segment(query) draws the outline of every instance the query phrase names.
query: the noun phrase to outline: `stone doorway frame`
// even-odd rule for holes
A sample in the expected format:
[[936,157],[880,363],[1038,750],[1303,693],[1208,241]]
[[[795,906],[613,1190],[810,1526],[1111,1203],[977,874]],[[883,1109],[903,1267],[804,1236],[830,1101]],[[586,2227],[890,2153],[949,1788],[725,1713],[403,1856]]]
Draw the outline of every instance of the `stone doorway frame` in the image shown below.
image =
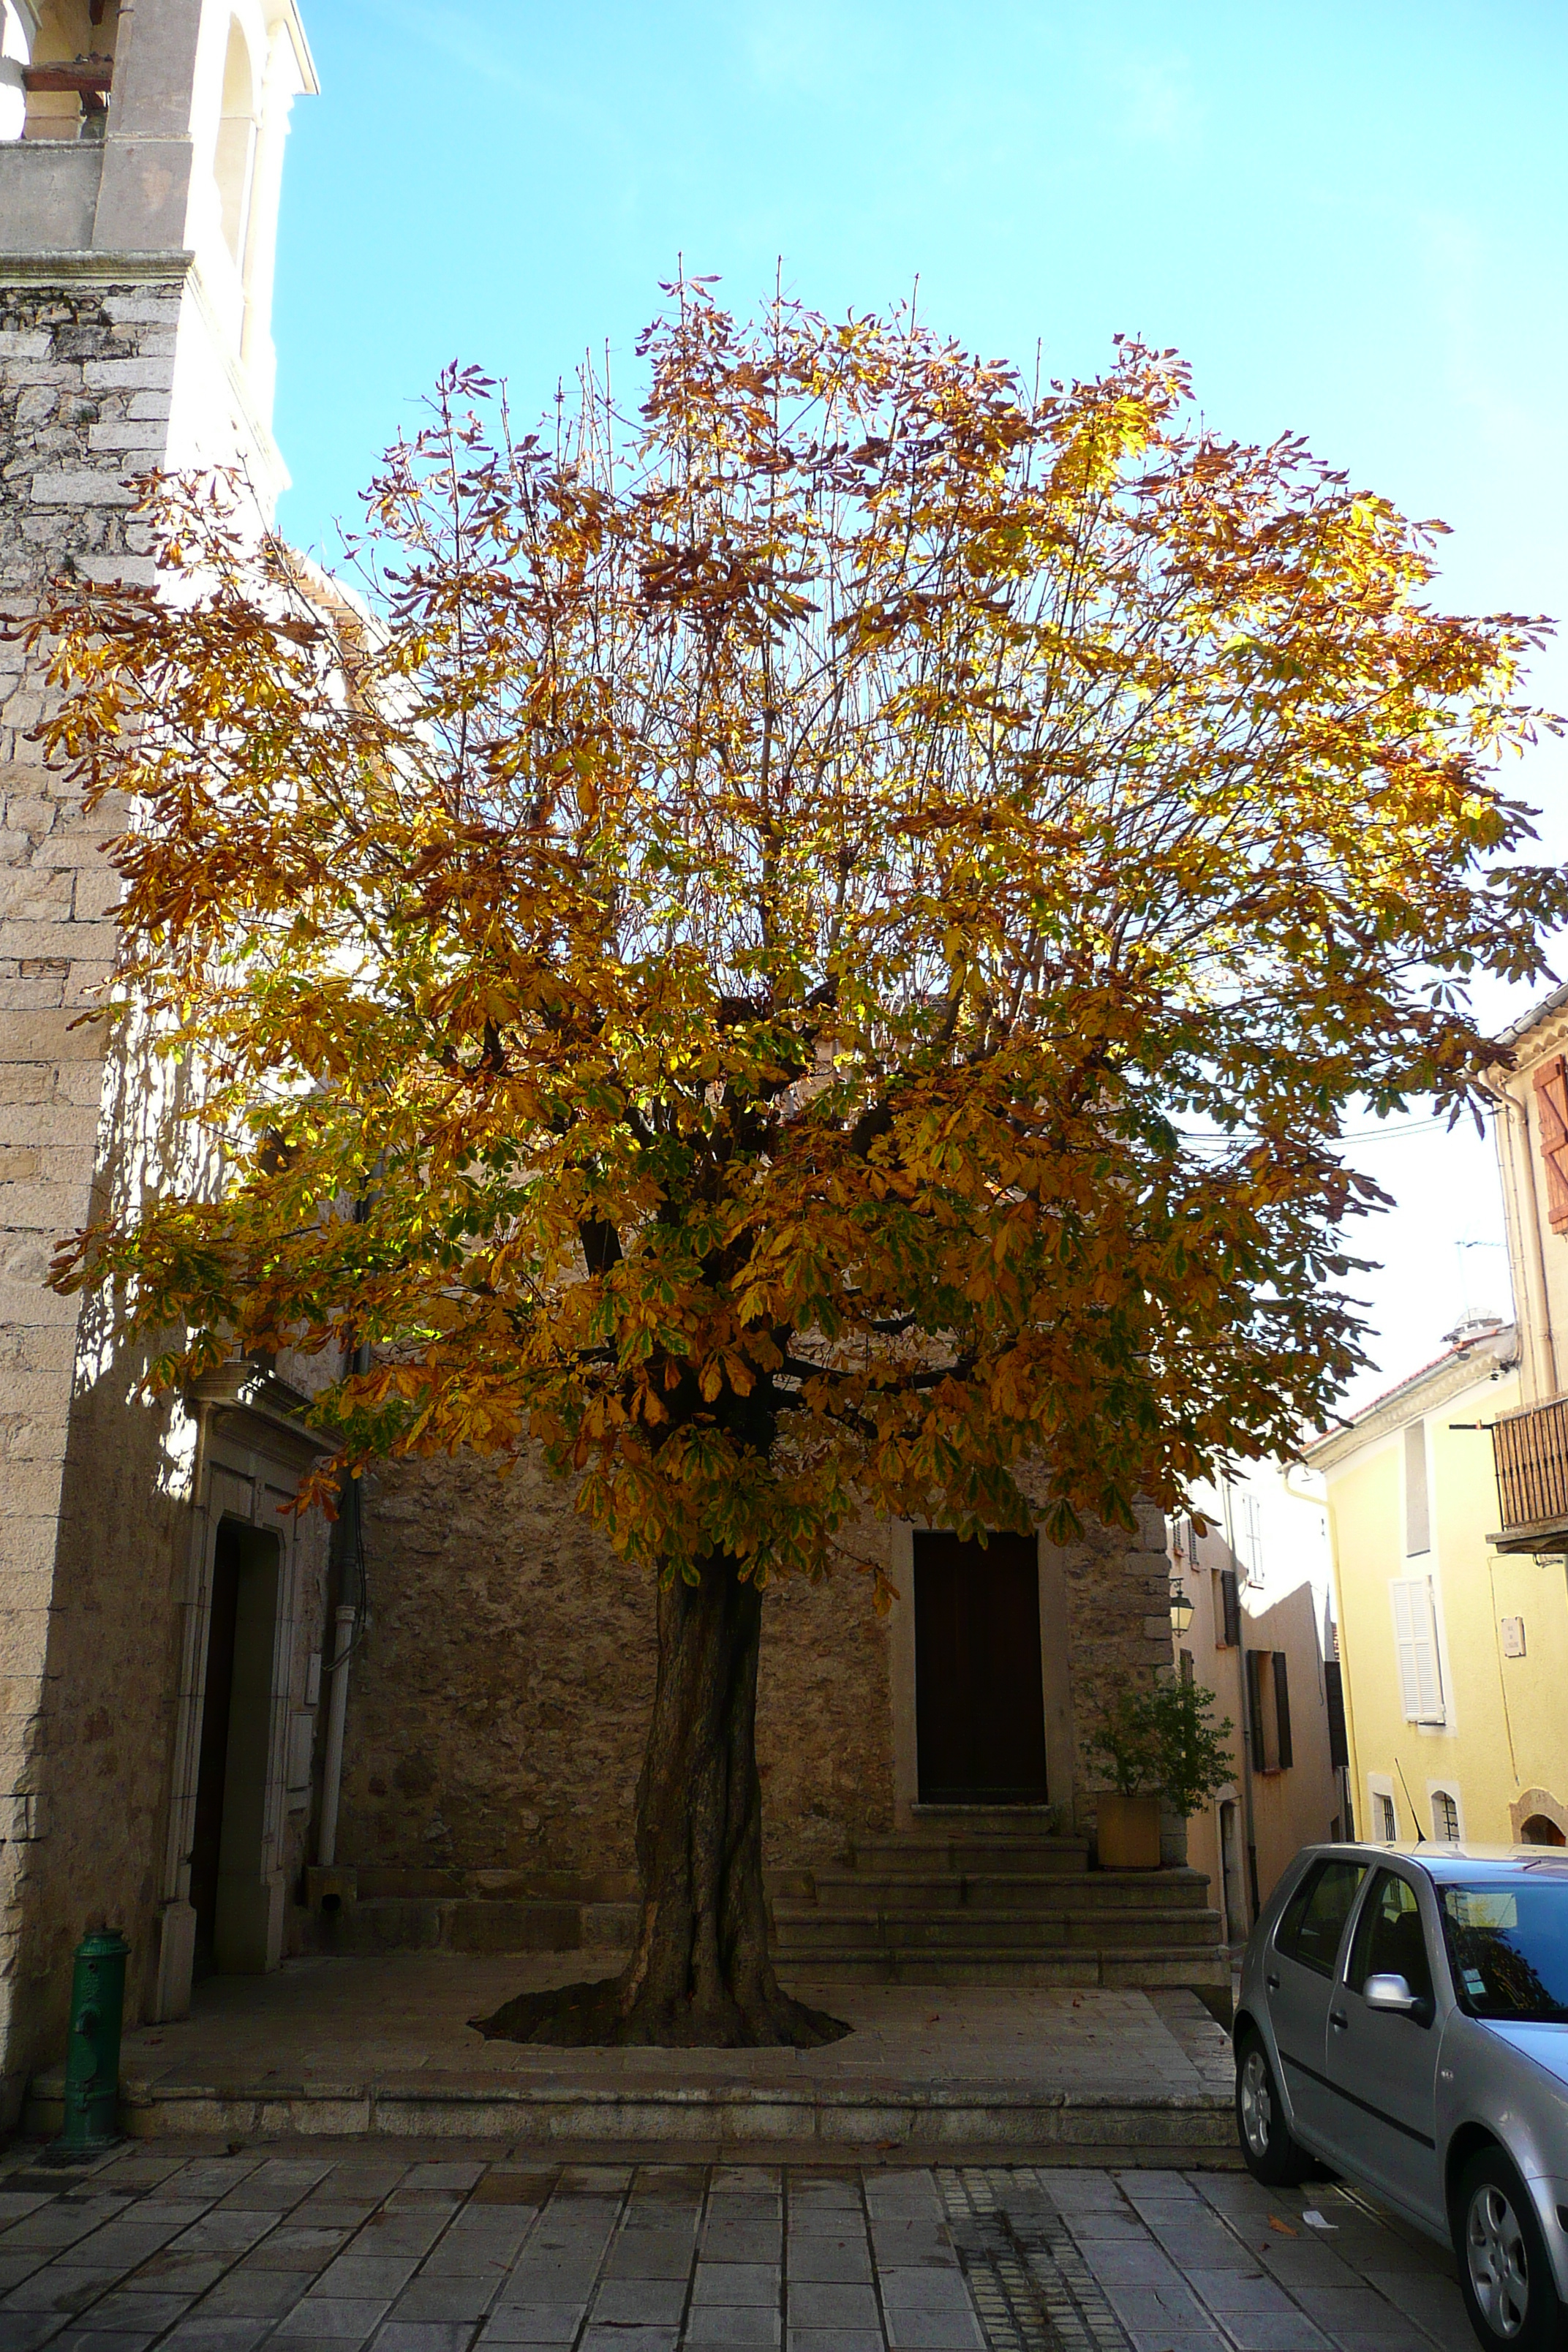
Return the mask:
[[265,1971],[281,1965],[287,1890],[284,1860],[290,1717],[298,1698],[293,1686],[312,1524],[288,1510],[302,1474],[331,1444],[301,1422],[307,1398],[254,1362],[236,1362],[195,1383],[188,1401],[198,1423],[185,1591],[182,1598],[181,1667],[158,1916],[157,1966],[149,2022],[171,2021],[190,2011],[196,1913],[189,1901],[190,1853],[194,1832],[216,1549],[220,1524],[230,1518],[279,1538],[278,1596],[273,1634],[267,1759],[260,1855],[263,1928],[258,1948]]
[[[1059,1834],[1072,1835],[1075,1826],[1076,1745],[1071,1683],[1067,1585],[1064,1550],[1037,1532],[1042,1686],[1046,1734],[1047,1808],[1055,1813]],[[889,1529],[889,1580],[898,1594],[889,1614],[889,1663],[893,1759],[894,1829],[901,1833],[912,1831],[929,1811],[919,1803],[919,1777],[914,1610],[914,1535],[931,1530],[925,1522],[898,1521]]]
[[1523,1790],[1518,1800],[1510,1808],[1511,1837],[1514,1843],[1521,1843],[1523,1825],[1527,1820],[1536,1816],[1544,1817],[1568,1837],[1568,1809],[1549,1790],[1541,1787],[1531,1787]]

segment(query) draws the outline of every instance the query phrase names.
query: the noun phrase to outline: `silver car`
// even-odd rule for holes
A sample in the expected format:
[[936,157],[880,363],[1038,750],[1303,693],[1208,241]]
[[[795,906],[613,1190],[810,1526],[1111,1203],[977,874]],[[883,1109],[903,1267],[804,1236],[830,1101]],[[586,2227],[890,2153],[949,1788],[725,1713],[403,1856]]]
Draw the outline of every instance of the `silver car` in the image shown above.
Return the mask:
[[1453,2244],[1470,2320],[1483,2346],[1531,2352],[1568,2346],[1568,1851],[1423,1844],[1415,1847],[1347,1844],[1305,1848],[1281,1878],[1247,1947],[1235,2032],[1237,2126],[1245,2160],[1257,2179],[1272,2186],[1307,2179],[1319,2162],[1355,2179],[1427,2232]]

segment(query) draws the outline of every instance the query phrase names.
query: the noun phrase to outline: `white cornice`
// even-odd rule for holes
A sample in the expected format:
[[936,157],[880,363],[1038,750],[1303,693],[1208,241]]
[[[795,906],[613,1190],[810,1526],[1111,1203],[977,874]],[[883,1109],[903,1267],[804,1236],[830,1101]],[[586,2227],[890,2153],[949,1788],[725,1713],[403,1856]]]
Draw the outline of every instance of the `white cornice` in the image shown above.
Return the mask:
[[1303,1450],[1302,1459],[1313,1470],[1325,1471],[1340,1465],[1359,1452],[1398,1433],[1405,1425],[1473,1389],[1490,1385],[1494,1378],[1515,1368],[1518,1361],[1517,1332],[1511,1325],[1472,1342],[1462,1351],[1437,1361],[1426,1373],[1415,1375],[1373,1405],[1348,1426],[1322,1437]]

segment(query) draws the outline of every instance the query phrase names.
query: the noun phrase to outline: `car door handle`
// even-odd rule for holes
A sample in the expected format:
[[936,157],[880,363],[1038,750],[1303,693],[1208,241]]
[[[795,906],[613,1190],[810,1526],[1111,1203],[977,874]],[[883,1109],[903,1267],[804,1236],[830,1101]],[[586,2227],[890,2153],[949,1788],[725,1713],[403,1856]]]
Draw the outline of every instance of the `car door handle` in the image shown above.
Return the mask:
[[1330,2012],[1329,2019],[1331,2025],[1342,2031],[1348,2029],[1348,2018],[1345,2012],[1336,2010]]
[[1271,1991],[1279,1990],[1280,1979],[1277,1974],[1268,1974],[1266,1979],[1267,1989]]

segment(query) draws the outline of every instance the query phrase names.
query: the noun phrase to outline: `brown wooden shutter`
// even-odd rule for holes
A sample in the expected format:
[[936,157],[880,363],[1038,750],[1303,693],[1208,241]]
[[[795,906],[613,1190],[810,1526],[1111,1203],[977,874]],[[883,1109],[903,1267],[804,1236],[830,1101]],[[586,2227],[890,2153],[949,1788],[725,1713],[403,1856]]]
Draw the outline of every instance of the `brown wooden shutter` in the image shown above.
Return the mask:
[[1236,1571],[1227,1570],[1221,1572],[1222,1613],[1223,1617],[1223,1645],[1238,1648],[1241,1639],[1238,1582]]
[[1343,1698],[1342,1668],[1339,1659],[1325,1661],[1324,1671],[1331,1765],[1335,1769],[1349,1769],[1349,1757],[1347,1728]]
[[1288,1769],[1292,1765],[1293,1758],[1288,1683],[1288,1661],[1286,1653],[1272,1653],[1278,1762],[1279,1769]]
[[1542,1164],[1546,1174],[1549,1222],[1555,1232],[1568,1231],[1568,1062],[1560,1055],[1542,1063],[1533,1073]]
[[1252,1762],[1255,1771],[1263,1772],[1268,1769],[1264,1703],[1263,1668],[1267,1654],[1260,1651],[1246,1652],[1246,1678],[1248,1698],[1249,1731]]

